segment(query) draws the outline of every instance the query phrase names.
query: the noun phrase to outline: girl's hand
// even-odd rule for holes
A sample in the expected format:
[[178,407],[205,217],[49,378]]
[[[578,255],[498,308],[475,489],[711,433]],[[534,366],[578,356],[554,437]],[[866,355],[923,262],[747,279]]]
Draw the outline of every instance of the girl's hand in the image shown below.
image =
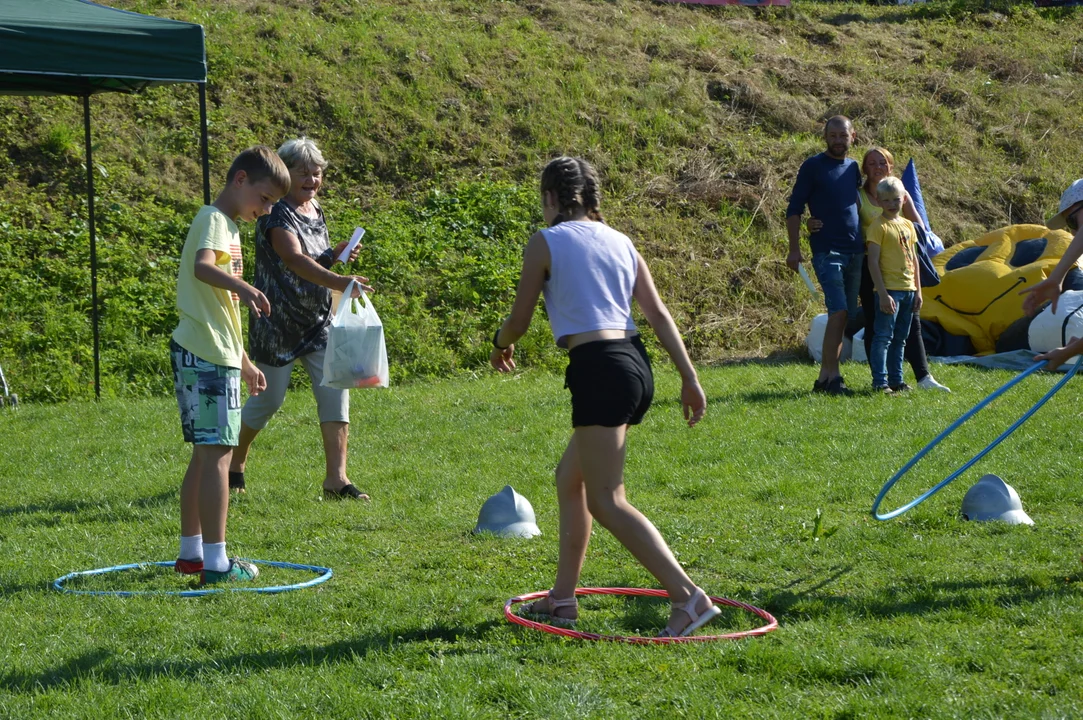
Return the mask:
[[[349,243],[349,240],[338,243],[333,250],[333,257],[337,259],[345,249]],[[359,254],[363,244],[359,243],[350,254],[348,257],[346,262],[352,262],[356,260]]]
[[684,416],[690,428],[698,423],[705,415],[707,402],[704,391],[696,378],[683,380],[681,391],[681,402]]
[[807,229],[810,234],[817,232],[822,229],[823,225],[822,221],[810,215],[805,224]]
[[513,358],[514,345],[511,345],[504,349],[494,348],[490,357],[490,363],[492,367],[500,372],[509,372],[515,369],[516,365]]
[[919,312],[923,304],[923,296],[919,290],[915,295],[912,309],[914,313]]
[[1022,290],[1019,294],[1026,295],[1023,304],[1023,309],[1027,316],[1033,316],[1045,301],[1052,301],[1052,311],[1056,313],[1057,302],[1061,293],[1061,279],[1056,277],[1050,277],[1030,288]]
[[879,309],[886,314],[894,315],[896,311],[896,305],[894,299],[886,292],[879,295]]
[[[1048,361],[1046,365],[1043,369],[1047,371],[1054,371],[1076,354],[1067,347],[1061,347],[1043,354],[1038,355],[1033,359],[1036,361]],[[1078,339],[1073,337],[1069,344],[1073,343]]]
[[267,385],[265,376],[260,369],[245,357],[242,362],[242,367],[241,376],[248,388],[249,394],[254,396],[266,389]]

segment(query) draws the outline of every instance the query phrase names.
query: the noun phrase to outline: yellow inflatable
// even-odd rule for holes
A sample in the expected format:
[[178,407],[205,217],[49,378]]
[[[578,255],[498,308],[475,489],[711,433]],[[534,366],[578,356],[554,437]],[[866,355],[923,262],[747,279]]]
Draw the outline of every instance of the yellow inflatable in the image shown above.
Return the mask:
[[994,352],[996,340],[1007,327],[1024,316],[1020,291],[1044,280],[1056,265],[1072,240],[1072,235],[1062,230],[1052,230],[1040,225],[1013,225],[989,233],[975,241],[958,243],[931,259],[941,278],[940,284],[923,290],[924,304],[920,311],[921,319],[935,322],[952,335],[969,336],[978,353]]

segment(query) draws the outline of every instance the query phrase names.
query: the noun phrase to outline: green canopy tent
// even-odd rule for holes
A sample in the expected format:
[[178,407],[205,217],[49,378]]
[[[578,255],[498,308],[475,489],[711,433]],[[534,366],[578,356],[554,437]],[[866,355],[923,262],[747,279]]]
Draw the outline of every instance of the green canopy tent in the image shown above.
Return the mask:
[[100,363],[93,163],[91,143],[90,95],[105,92],[137,93],[148,87],[180,83],[196,83],[199,89],[204,202],[210,204],[206,93],[206,67],[204,33],[200,25],[147,16],[102,6],[87,0],[0,0],[0,95],[70,95],[82,97],[88,191],[88,224],[90,244],[92,311],[93,318],[95,395],[100,398]]

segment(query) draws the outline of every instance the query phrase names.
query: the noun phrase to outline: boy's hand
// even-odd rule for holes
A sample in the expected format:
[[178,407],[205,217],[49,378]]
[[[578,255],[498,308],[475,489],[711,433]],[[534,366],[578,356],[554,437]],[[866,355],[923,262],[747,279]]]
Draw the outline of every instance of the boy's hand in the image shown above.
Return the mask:
[[504,349],[494,348],[490,356],[490,363],[492,367],[500,372],[509,372],[515,369],[516,365],[513,358],[514,346],[513,344]]
[[241,376],[248,388],[250,395],[259,395],[267,386],[265,375],[245,356],[242,362]]
[[817,232],[823,228],[823,222],[814,216],[810,216],[806,221],[806,228],[810,234]]
[[1030,288],[1019,291],[1019,295],[1026,295],[1023,304],[1023,309],[1027,316],[1033,316],[1045,301],[1052,301],[1052,312],[1056,312],[1057,304],[1061,291],[1061,279],[1052,276]]
[[799,264],[805,260],[799,248],[788,253],[786,261],[787,266],[794,272],[798,272]]
[[[349,239],[341,242],[334,247],[333,252],[333,257],[337,259],[345,249],[349,243]],[[362,247],[362,243],[359,243],[350,254],[347,259],[347,262],[352,262],[356,260]]]
[[923,304],[923,297],[920,289],[915,295],[913,306],[913,312],[915,313],[919,312]]
[[238,291],[238,295],[241,301],[251,309],[257,318],[270,315],[271,309],[268,299],[264,294],[252,286],[245,284],[245,286]]
[[888,293],[884,292],[885,293],[878,293],[879,297],[879,304],[880,310],[886,314],[894,315],[896,311],[896,304],[893,298]]
[[681,400],[684,417],[691,428],[705,416],[707,401],[704,392],[697,379],[683,379],[681,393]]

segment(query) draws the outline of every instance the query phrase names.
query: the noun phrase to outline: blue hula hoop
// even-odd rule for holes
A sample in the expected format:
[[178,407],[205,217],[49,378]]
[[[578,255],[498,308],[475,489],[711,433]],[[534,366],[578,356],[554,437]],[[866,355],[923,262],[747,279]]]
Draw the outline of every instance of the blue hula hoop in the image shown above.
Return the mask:
[[923,502],[954,480],[975,464],[1011,434],[1029,418],[1057,392],[1061,389],[1080,367],[1083,362],[1082,354],[1062,379],[1006,430],[982,450],[951,474],[927,491],[910,502],[892,511],[882,514],[878,512],[880,504],[893,485],[933,448],[964,423],[997,398],[1045,365],[1046,361],[1037,362],[1000,387],[968,411],[932,440],[885,483],[874,501],[871,512],[876,519],[882,521],[889,520],[902,514]]
[[90,570],[73,572],[56,579],[51,586],[61,593],[80,595],[128,597],[146,595],[194,597],[230,592],[246,592],[262,594],[274,594],[311,587],[325,582],[333,576],[331,568],[285,562],[258,560],[247,560],[247,562],[291,570],[307,571],[317,573],[317,577],[296,584],[261,587],[251,587],[237,586],[204,588],[195,590],[171,591],[76,590],[63,586],[66,581],[76,577],[97,575],[156,566],[165,567],[172,567],[175,561],[162,561],[128,564]]

